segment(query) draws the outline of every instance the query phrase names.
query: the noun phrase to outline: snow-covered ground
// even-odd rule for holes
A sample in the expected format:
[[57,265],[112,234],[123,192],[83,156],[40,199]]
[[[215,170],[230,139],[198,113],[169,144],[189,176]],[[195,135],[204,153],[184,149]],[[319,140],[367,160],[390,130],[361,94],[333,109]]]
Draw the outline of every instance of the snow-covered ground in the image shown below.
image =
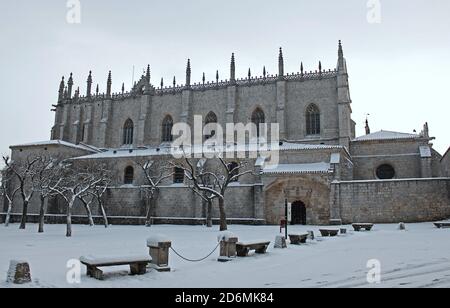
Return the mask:
[[[74,238],[65,238],[65,225],[47,225],[45,234],[37,234],[37,225],[28,225],[26,231],[19,231],[17,224],[6,228],[0,225],[0,287],[10,287],[5,282],[10,260],[18,259],[28,261],[31,267],[33,282],[29,287],[134,287],[157,288],[161,287],[204,288],[327,287],[450,287],[450,229],[436,229],[432,223],[407,224],[407,231],[399,231],[397,225],[376,225],[373,231],[356,233],[348,225],[349,234],[333,238],[318,238],[304,246],[289,246],[285,250],[273,249],[273,243],[280,229],[275,226],[230,226],[230,230],[237,235],[241,241],[271,240],[272,244],[266,255],[252,255],[247,258],[240,258],[228,263],[217,263],[218,251],[201,263],[190,263],[182,260],[173,253],[170,254],[171,273],[148,272],[145,276],[128,276],[128,267],[108,268],[104,282],[85,277],[85,267],[82,268],[81,285],[69,285],[66,281],[67,261],[85,255],[96,255],[106,257],[148,254],[146,239],[154,234],[163,234],[172,240],[174,248],[188,258],[197,259],[206,256],[217,244],[218,228],[209,229],[199,226],[154,226],[150,228],[135,226],[112,226],[108,229],[101,227],[74,226]],[[381,262],[381,285],[371,285],[367,283],[367,261],[375,258]],[[319,227],[303,226],[290,227],[290,232],[297,233],[314,230],[318,236]]]

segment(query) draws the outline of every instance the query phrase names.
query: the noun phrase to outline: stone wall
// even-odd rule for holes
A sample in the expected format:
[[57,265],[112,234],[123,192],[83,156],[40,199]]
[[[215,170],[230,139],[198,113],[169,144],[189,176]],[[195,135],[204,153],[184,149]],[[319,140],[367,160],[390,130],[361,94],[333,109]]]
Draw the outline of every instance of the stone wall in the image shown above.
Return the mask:
[[[383,164],[388,164],[394,167],[396,174],[395,178],[400,179],[429,177],[422,174],[422,159],[418,148],[423,145],[429,145],[423,141],[413,140],[388,140],[380,141],[351,142],[351,153],[354,164],[354,180],[372,180],[376,179],[376,169]],[[437,177],[441,176],[441,172],[435,165],[439,163],[439,159],[435,154],[431,159],[431,172],[433,177]]]
[[450,177],[450,148],[444,155],[441,160],[440,162],[442,173],[442,175],[446,177]]
[[343,182],[330,184],[336,191],[334,198],[336,198],[336,205],[339,209],[341,217],[344,223],[361,222],[384,223],[413,222],[421,222],[439,220],[450,217],[450,179],[437,178],[435,179],[421,179],[378,181]]

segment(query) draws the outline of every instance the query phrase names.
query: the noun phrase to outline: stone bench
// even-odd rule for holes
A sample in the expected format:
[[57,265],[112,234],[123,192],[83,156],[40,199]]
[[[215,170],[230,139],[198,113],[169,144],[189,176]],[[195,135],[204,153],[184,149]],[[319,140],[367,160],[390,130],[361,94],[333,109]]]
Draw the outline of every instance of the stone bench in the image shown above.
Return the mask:
[[248,256],[249,251],[254,250],[255,250],[255,253],[260,254],[265,254],[270,244],[270,240],[269,242],[264,242],[244,243],[237,243],[236,245],[237,255],[240,257],[244,257]]
[[310,234],[306,233],[304,234],[291,234],[289,235],[290,241],[291,244],[296,245],[305,244],[309,235]]
[[351,225],[353,226],[353,227],[356,232],[362,231],[360,230],[363,229],[367,231],[371,231],[374,226],[374,224],[370,223],[356,223]]
[[338,235],[339,234],[339,230],[337,229],[321,229],[319,230],[323,238],[324,237],[334,237]]
[[438,222],[433,224],[435,225],[435,226],[440,229],[443,228],[450,228],[450,222]]
[[128,257],[106,258],[81,257],[79,261],[87,267],[87,276],[100,280],[104,279],[103,275],[103,271],[100,270],[99,267],[107,267],[129,265],[130,269],[131,275],[144,275],[147,271],[147,266],[152,260],[152,258],[148,256],[140,256],[136,257]]

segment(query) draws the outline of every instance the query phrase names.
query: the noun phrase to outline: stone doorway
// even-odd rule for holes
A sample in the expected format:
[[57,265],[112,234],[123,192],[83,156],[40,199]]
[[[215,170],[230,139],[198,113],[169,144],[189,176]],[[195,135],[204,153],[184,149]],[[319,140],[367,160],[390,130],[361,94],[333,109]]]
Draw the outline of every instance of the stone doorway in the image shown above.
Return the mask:
[[295,201],[297,202],[292,203],[292,210],[291,224],[294,225],[305,225],[307,224],[306,215],[306,207],[304,203],[300,201]]

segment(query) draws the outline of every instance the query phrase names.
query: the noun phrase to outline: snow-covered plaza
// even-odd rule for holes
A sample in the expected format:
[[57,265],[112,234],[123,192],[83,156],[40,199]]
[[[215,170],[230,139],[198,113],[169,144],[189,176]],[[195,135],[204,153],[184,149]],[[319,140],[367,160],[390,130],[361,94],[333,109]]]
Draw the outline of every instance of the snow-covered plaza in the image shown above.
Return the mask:
[[[82,267],[81,284],[69,284],[66,278],[68,261],[90,255],[109,257],[133,255],[149,255],[146,240],[153,235],[162,234],[171,240],[173,248],[186,257],[192,259],[199,259],[209,254],[217,245],[218,229],[199,226],[177,226],[161,225],[149,227],[135,226],[112,226],[107,229],[100,226],[92,227],[75,225],[73,238],[65,238],[65,225],[47,225],[45,234],[37,234],[37,225],[28,225],[25,231],[19,230],[17,225],[0,228],[0,287],[18,287],[5,282],[10,260],[23,260],[29,262],[33,282],[20,287],[103,287],[122,288],[126,287],[149,288],[255,288],[348,287],[450,287],[450,229],[437,229],[432,223],[406,224],[407,231],[400,231],[397,225],[375,225],[373,232],[354,232],[351,226],[346,226],[348,234],[332,238],[321,238],[319,231],[320,227],[302,226],[291,226],[288,233],[298,233],[313,230],[317,239],[300,246],[288,245],[288,249],[274,249],[273,243],[280,230],[278,226],[244,226],[232,225],[229,229],[243,241],[263,240],[272,242],[266,254],[259,255],[250,253],[249,257],[236,259],[227,263],[218,262],[218,250],[203,262],[193,263],[182,260],[171,251],[170,256],[171,273],[161,273],[151,270],[142,276],[128,276],[128,266],[106,268],[104,282],[86,277],[86,267]],[[370,269],[367,262],[371,260],[379,260],[381,267],[381,283],[369,284],[367,278]]]

